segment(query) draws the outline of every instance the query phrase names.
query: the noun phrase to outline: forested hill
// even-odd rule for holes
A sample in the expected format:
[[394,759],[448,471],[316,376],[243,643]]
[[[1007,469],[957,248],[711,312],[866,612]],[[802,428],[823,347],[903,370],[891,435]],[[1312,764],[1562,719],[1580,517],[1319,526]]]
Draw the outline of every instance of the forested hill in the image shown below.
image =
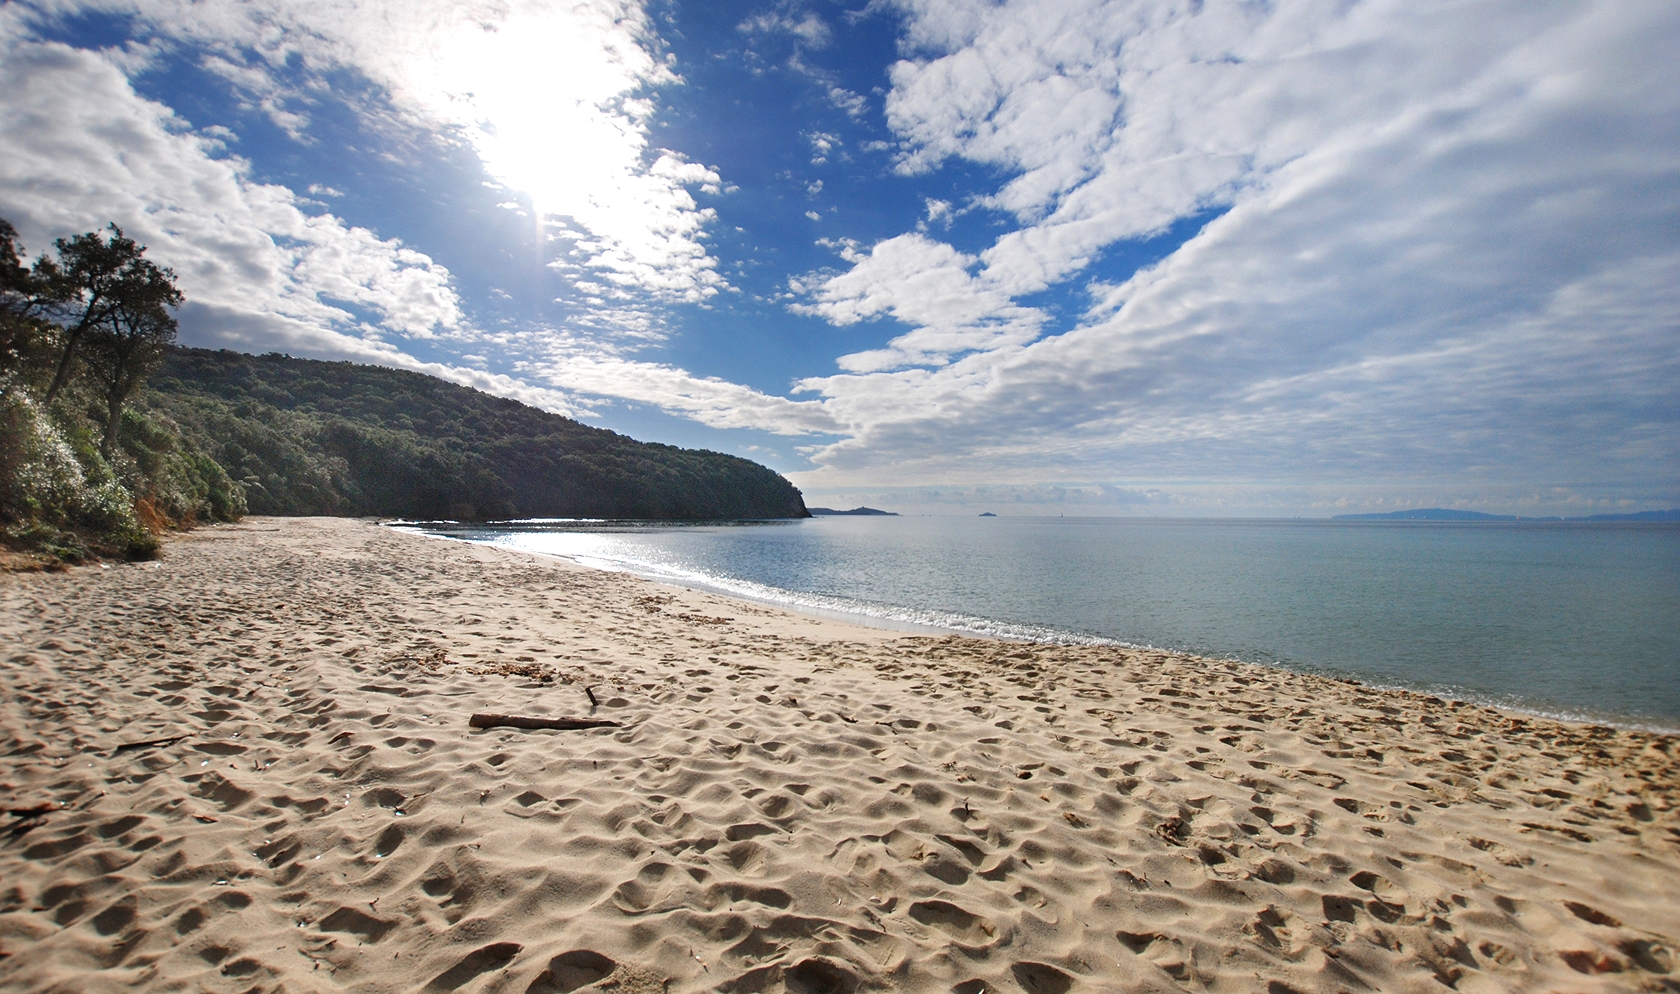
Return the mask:
[[800,491],[763,465],[725,454],[647,443],[419,373],[359,364],[175,347],[140,396],[142,406],[177,423],[183,434],[243,484],[250,513],[282,515],[344,514],[479,520],[532,517],[595,517],[682,520],[807,517]]

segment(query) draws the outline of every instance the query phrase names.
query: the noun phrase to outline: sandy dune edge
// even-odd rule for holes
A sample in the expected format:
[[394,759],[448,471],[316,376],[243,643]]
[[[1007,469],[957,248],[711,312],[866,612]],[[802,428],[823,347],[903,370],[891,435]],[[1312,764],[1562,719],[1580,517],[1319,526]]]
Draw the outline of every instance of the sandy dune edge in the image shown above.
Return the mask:
[[[6,990],[700,991],[1269,991],[1680,990],[1680,819],[1675,738],[1573,726],[1247,666],[1114,649],[1064,649],[955,638],[902,637],[479,547],[421,539],[353,521],[257,519],[174,541],[162,564],[0,577],[0,807],[55,810],[0,820],[0,981]],[[586,684],[625,729],[565,732],[468,729],[473,711],[589,716]]]

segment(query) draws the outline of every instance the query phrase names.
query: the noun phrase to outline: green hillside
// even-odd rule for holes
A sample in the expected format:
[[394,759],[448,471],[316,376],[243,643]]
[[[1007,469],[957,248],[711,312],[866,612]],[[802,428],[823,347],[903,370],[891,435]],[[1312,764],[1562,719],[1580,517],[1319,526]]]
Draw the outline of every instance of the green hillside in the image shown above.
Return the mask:
[[249,513],[284,515],[342,514],[476,520],[521,517],[595,517],[689,520],[808,516],[799,491],[771,469],[731,455],[647,443],[419,373],[358,364],[174,347],[137,399],[141,409],[178,424],[181,434],[243,484]]

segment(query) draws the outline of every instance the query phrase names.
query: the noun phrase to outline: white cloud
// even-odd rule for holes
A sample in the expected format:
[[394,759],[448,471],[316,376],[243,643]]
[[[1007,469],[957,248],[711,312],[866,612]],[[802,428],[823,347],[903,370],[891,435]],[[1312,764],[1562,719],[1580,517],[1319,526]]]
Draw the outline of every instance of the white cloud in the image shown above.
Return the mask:
[[409,124],[470,140],[490,172],[505,184],[530,196],[540,213],[568,218],[587,236],[576,245],[606,276],[657,301],[701,300],[728,286],[698,236],[714,215],[698,207],[688,188],[722,192],[717,172],[651,147],[646,128],[655,107],[647,95],[650,88],[681,83],[657,53],[658,41],[645,11],[633,0],[593,0],[556,6],[543,0],[375,0],[335,5],[293,0],[43,0],[39,16],[63,16],[95,10],[135,17],[152,34],[200,47],[204,67],[224,77],[300,141],[309,141],[308,106],[319,97],[310,87],[330,88],[329,73],[354,72],[380,86]]
[[859,94],[839,86],[831,86],[828,91],[829,100],[832,105],[845,113],[854,120],[861,119],[866,113],[868,109],[868,103],[866,98]]
[[1044,317],[1039,311],[1014,304],[1005,293],[985,286],[969,272],[978,260],[918,234],[906,234],[878,243],[867,255],[847,247],[841,257],[854,265],[848,272],[820,281],[798,282],[794,290],[809,290],[814,303],[792,305],[794,312],[820,316],[840,327],[887,315],[915,329],[892,340],[886,348],[841,357],[840,367],[852,372],[870,372],[912,365],[944,365],[953,354],[1021,345],[1037,336]]
[[289,189],[250,181],[243,159],[210,157],[210,141],[191,134],[167,107],[137,97],[121,73],[94,53],[13,39],[5,42],[0,67],[0,143],[9,150],[0,160],[0,206],[35,248],[43,248],[54,237],[95,229],[113,220],[149,248],[151,257],[176,269],[182,290],[195,302],[236,312],[273,315],[293,324],[351,333],[370,314],[380,330],[418,339],[461,329],[463,320],[448,272],[425,255],[328,214],[306,215]]
[[812,147],[812,157],[811,161],[813,165],[821,165],[826,163],[831,152],[842,143],[840,137],[831,133],[819,131],[808,133],[807,137]]
[[[914,327],[880,352],[842,359],[843,374],[804,382],[855,435],[812,454],[821,470],[796,477],[802,486],[943,481],[1106,479],[1357,482],[1433,480],[1508,495],[1541,480],[1576,495],[1607,486],[1680,497],[1680,419],[1672,402],[1680,339],[1680,98],[1667,67],[1680,34],[1680,11],[1662,4],[1485,2],[1424,7],[1402,3],[1254,5],[1210,1],[1192,8],[1169,4],[905,3],[914,59],[895,67],[888,118],[907,144],[901,167],[914,173],[956,156],[1006,171],[990,202],[1022,223],[976,257],[913,233],[849,255],[847,273],[803,283],[799,309],[841,325],[888,315]],[[1039,316],[1015,300],[1075,275],[1106,246],[1154,233],[1213,204],[1230,209],[1163,262],[1117,285],[1093,283],[1098,303],[1080,328],[1032,341]]]
[[807,12],[798,17],[785,13],[768,13],[749,18],[738,25],[737,30],[743,33],[783,33],[795,36],[811,48],[822,48],[830,43],[832,35],[831,30],[823,20],[812,12]]
[[887,103],[889,123],[910,142],[900,167],[913,173],[955,156],[1005,169],[1015,174],[988,201],[1029,223],[984,254],[992,279],[1019,292],[1038,291],[1086,265],[1098,249],[1117,240],[1147,235],[1203,207],[1227,203],[1303,155],[1362,144],[1391,129],[1413,127],[1422,115],[1454,115],[1522,100],[1525,83],[1569,86],[1567,75],[1553,78],[1532,57],[1549,58],[1570,31],[1593,32],[1595,22],[1635,22],[1658,16],[1650,5],[1537,7],[1507,0],[1427,8],[1392,2],[1361,4],[1302,3],[1273,8],[1222,0],[1186,7],[1164,3],[1092,3],[1015,2],[997,6],[908,2],[911,41],[936,56],[899,62]]
[[526,372],[547,381],[564,385],[566,391],[588,396],[609,397],[653,405],[718,429],[756,429],[787,435],[833,433],[841,429],[821,402],[788,400],[717,378],[697,376],[668,364],[639,361],[589,349],[572,350],[557,348],[547,358],[531,363]]
[[179,314],[183,343],[351,360],[411,369],[566,414],[585,413],[567,393],[480,370],[420,360],[382,337],[429,338],[468,332],[446,270],[420,253],[328,214],[306,215],[289,189],[250,181],[243,159],[210,157],[221,143],[192,134],[168,108],[136,96],[121,73],[99,55],[56,44],[37,44],[0,27],[0,148],[0,214],[17,224],[29,248],[45,249],[53,238],[96,229],[113,220],[148,248],[148,258],[174,268],[188,301]]

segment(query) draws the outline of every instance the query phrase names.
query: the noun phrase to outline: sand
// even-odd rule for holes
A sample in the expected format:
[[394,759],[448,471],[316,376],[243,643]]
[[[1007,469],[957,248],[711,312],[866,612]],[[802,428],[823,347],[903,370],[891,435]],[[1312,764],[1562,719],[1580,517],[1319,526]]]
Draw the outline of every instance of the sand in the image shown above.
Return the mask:
[[[0,577],[0,805],[15,812],[0,821],[0,988],[33,991],[916,991],[920,992],[1680,990],[1680,774],[1675,737],[1566,724],[1242,664],[1112,648],[1065,648],[865,629],[527,556],[333,519],[256,519],[171,540],[160,563]],[[624,727],[582,731],[472,730],[469,715],[485,711],[618,719]]]

